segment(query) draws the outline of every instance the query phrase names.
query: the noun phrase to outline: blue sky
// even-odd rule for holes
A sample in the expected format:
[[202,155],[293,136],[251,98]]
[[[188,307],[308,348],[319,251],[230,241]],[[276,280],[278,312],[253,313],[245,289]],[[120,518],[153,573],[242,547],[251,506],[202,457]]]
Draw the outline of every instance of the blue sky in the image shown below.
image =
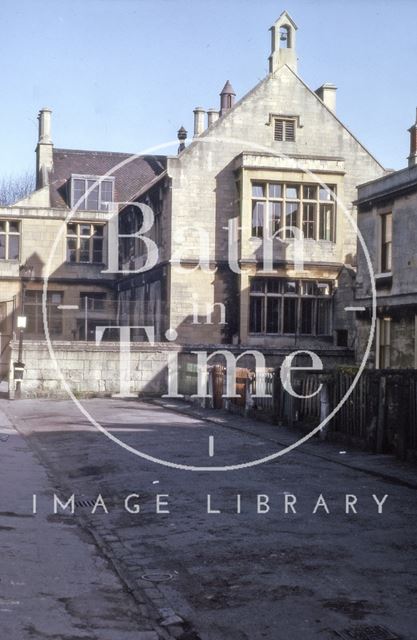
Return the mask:
[[2,72],[0,175],[7,175],[33,168],[37,133],[37,112],[44,105],[53,109],[53,142],[58,147],[110,150],[136,153],[152,145],[174,139],[179,125],[184,125],[192,136],[194,106],[218,107],[220,89],[229,78],[239,98],[266,75],[270,43],[269,27],[285,8],[298,25],[297,46],[300,76],[313,90],[325,82],[332,82],[338,86],[338,116],[386,167],[400,168],[405,166],[408,153],[408,127],[414,122],[417,103],[417,85],[415,80],[417,1],[410,0],[129,0],[2,0],[0,15],[2,26],[0,49]]

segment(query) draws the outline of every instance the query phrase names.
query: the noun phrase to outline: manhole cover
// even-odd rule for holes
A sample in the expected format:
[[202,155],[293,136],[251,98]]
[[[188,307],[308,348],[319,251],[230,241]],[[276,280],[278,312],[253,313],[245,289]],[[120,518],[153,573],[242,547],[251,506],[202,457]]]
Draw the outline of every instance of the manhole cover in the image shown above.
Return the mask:
[[151,573],[148,573],[141,576],[142,579],[145,580],[153,582],[163,582],[171,580],[173,577],[173,575],[169,573],[164,573],[155,572]]
[[338,636],[344,640],[401,640],[400,636],[392,632],[386,628],[378,625],[374,626],[362,625],[349,629],[336,632]]

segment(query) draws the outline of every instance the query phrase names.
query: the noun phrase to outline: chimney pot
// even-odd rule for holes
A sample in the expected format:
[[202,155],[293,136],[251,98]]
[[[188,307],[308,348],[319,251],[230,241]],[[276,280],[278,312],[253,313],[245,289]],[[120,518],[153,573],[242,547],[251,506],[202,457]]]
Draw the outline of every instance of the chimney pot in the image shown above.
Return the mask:
[[225,84],[221,93],[220,94],[221,101],[220,102],[220,114],[221,116],[228,111],[234,106],[236,94],[229,80]]
[[196,107],[194,110],[194,137],[197,137],[203,133],[205,129],[205,112],[204,108],[200,107]]
[[49,175],[52,169],[53,163],[53,146],[51,138],[51,109],[45,107],[40,110],[38,115],[39,127],[38,143],[36,149],[36,188],[39,189],[49,184]]
[[216,109],[212,108],[210,109],[209,109],[207,113],[208,115],[208,126],[210,127],[213,123],[217,121],[219,117],[219,113]]
[[52,144],[51,135],[51,116],[52,112],[50,108],[45,107],[40,110],[38,115],[39,125],[39,136],[38,143]]

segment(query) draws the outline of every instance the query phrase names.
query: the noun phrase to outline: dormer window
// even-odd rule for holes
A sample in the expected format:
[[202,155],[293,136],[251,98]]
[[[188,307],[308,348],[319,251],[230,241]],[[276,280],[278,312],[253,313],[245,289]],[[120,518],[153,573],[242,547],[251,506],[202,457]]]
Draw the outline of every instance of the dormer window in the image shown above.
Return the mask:
[[277,141],[295,141],[295,135],[296,123],[295,118],[274,118],[274,139]]
[[71,178],[71,207],[75,207],[79,210],[86,211],[109,211],[109,203],[113,202],[114,196],[114,178],[108,178],[101,180],[99,176],[85,176],[73,175]]

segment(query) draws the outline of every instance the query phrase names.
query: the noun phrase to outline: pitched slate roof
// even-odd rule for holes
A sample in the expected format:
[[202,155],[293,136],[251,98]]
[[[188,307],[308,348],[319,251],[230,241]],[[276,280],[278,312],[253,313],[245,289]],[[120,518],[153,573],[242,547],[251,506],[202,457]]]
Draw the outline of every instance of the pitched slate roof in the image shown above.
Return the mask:
[[63,149],[55,149],[53,151],[53,167],[50,177],[50,188],[51,206],[55,208],[69,208],[70,179],[72,174],[77,174],[89,176],[101,176],[107,174],[115,178],[115,201],[124,202],[131,200],[137,193],[166,170],[166,156],[136,156],[126,153],[109,152]]

